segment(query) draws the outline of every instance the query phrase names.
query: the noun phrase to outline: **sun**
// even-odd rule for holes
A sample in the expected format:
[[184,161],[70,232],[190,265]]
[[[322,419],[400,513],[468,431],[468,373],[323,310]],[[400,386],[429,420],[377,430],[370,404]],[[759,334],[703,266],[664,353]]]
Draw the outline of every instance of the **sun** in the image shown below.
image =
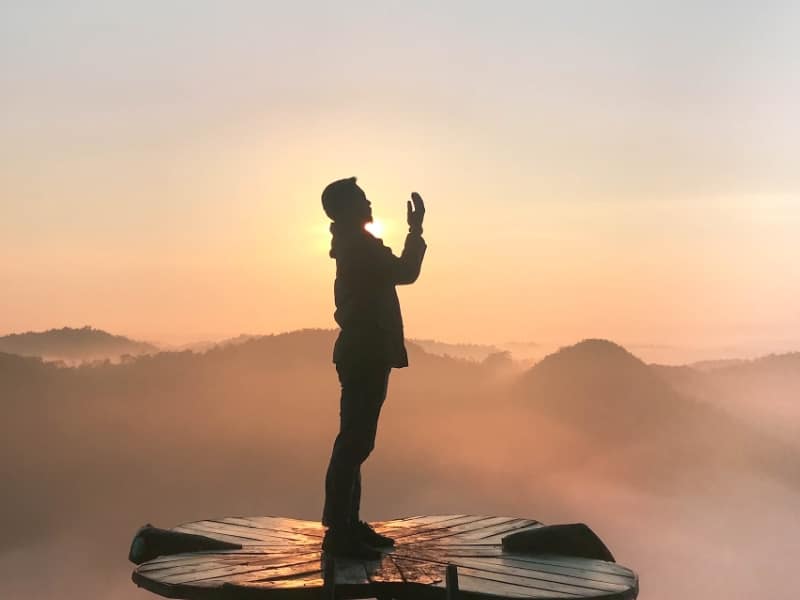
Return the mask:
[[365,229],[375,237],[379,238],[383,235],[384,231],[384,227],[382,222],[375,220],[365,225]]

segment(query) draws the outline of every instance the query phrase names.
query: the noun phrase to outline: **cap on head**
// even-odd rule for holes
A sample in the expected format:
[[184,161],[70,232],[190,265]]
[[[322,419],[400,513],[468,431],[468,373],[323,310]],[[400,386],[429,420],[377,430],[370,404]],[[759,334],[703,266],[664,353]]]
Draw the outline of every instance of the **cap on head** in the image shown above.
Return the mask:
[[331,182],[324,190],[322,194],[322,202],[323,208],[326,214],[331,220],[336,221],[342,217],[346,217],[353,214],[354,205],[360,198],[363,193],[356,183],[356,176]]

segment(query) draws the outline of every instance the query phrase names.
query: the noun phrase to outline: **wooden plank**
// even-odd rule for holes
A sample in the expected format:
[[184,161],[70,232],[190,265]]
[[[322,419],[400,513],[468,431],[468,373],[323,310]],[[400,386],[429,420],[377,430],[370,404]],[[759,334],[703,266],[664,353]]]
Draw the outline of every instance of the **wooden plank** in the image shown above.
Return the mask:
[[479,521],[446,528],[441,535],[430,536],[426,541],[433,541],[456,544],[458,544],[465,540],[476,539],[483,536],[487,537],[498,531],[507,531],[516,529],[533,523],[529,520],[504,517],[492,517]]
[[266,541],[277,541],[277,543],[283,543],[290,542],[296,544],[319,544],[323,536],[312,536],[299,533],[293,531],[277,529],[267,529],[250,525],[238,523],[233,523],[221,520],[214,522],[246,535],[251,532],[254,532]]
[[632,572],[624,566],[609,562],[578,557],[570,557],[559,555],[507,553],[498,545],[483,546],[470,544],[470,545],[433,546],[429,549],[435,549],[448,557],[467,556],[506,561],[515,561],[524,563],[551,564],[558,567],[607,573],[627,577],[633,577]]
[[241,538],[255,540],[264,543],[284,543],[288,541],[295,543],[304,543],[310,541],[316,541],[312,538],[302,537],[291,534],[279,534],[273,531],[237,524],[227,523],[220,521],[207,520],[205,521],[199,521],[190,525],[191,527],[208,531]]
[[146,568],[140,568],[136,571],[151,578],[161,578],[169,574],[214,568],[218,568],[228,566],[232,564],[241,564],[240,562],[235,563],[220,561],[210,561],[181,562],[175,564],[169,563],[165,565],[153,565],[149,569],[147,564],[143,565]]
[[484,516],[466,523],[460,523],[452,525],[445,523],[441,530],[442,535],[451,536],[469,533],[498,525],[498,524],[511,523],[517,522],[520,519],[502,516]]
[[311,574],[321,574],[320,566],[320,562],[318,559],[294,565],[281,567],[268,567],[260,570],[248,572],[231,576],[224,576],[226,582],[237,584],[253,583],[262,582],[301,578]]
[[405,543],[419,543],[437,535],[444,535],[456,527],[468,526],[492,518],[492,517],[469,515],[462,517],[453,519],[446,522],[430,524],[419,527],[410,527],[407,532],[402,533],[396,536],[395,541]]
[[[203,560],[214,560],[226,562],[246,562],[249,558],[274,555],[288,555],[297,554],[299,549],[297,546],[277,546],[273,547],[255,546],[249,546],[239,550],[205,551],[193,553],[186,553],[161,556],[138,566],[137,570],[142,571],[157,570],[180,564]],[[303,546],[304,551],[312,551],[316,548]]]
[[443,552],[437,551],[432,551],[426,548],[418,548],[414,549],[402,548],[392,550],[388,555],[392,557],[395,562],[400,561],[407,561],[425,563],[438,567],[444,567],[448,562]]
[[207,527],[195,524],[188,524],[171,528],[174,530],[188,533],[199,534],[214,538],[219,540],[228,541],[242,545],[263,544],[262,540],[252,537],[245,537],[237,535],[229,535],[217,530],[211,529]]
[[[536,589],[531,587],[515,585],[515,584],[475,577],[467,574],[462,574],[459,569],[459,584],[461,591],[486,596],[498,596],[502,598],[531,598],[535,599],[554,598],[580,598],[580,595],[543,589]],[[436,583],[435,587],[444,587],[444,583]]]
[[371,523],[372,526],[379,532],[390,536],[396,539],[403,537],[407,537],[423,530],[433,530],[438,526],[473,518],[471,515],[434,515],[436,516],[410,518],[406,520],[395,520]]
[[[591,571],[572,567],[539,562],[514,561],[503,558],[492,558],[477,556],[468,556],[461,552],[434,552],[427,550],[410,550],[405,553],[401,551],[393,553],[393,556],[410,560],[418,560],[445,565],[449,563],[475,568],[482,568],[488,571],[499,573],[507,572],[519,575],[527,573],[529,577],[549,579],[557,582],[573,584],[583,587],[594,587],[599,590],[618,591],[619,586],[630,586],[632,578],[612,574],[601,571]],[[569,557],[563,557],[568,561]]]
[[632,576],[632,571],[618,564],[594,559],[590,559],[579,557],[571,557],[559,555],[551,555],[517,554],[516,553],[506,555],[511,560],[517,560],[525,562],[533,562],[541,564],[548,564],[564,568],[570,568],[595,572],[602,572],[610,574],[626,576],[628,577]]
[[402,543],[406,543],[410,541],[413,536],[437,531],[445,526],[462,522],[475,520],[477,517],[470,515],[440,515],[434,517],[419,519],[408,520],[407,522],[389,521],[371,523],[374,529],[380,533],[388,536]]
[[320,521],[315,521],[278,516],[258,516],[256,517],[248,517],[259,519],[271,520],[275,523],[277,523],[274,527],[279,528],[287,527],[294,528],[298,527],[303,528],[307,527],[312,528],[322,528]]
[[545,570],[549,572],[599,581],[614,583],[618,582],[622,583],[629,582],[636,577],[630,572],[611,572],[598,568],[577,567],[569,561],[567,556],[564,561],[548,561],[530,560],[526,558],[511,557],[491,558],[484,557],[481,562],[507,567],[513,567]]
[[509,523],[505,526],[501,524],[495,527],[482,531],[472,533],[462,536],[462,540],[479,541],[483,542],[491,538],[497,538],[496,544],[500,544],[504,536],[520,531],[541,528],[542,524],[537,521],[528,519],[519,519],[514,523]]
[[181,563],[176,565],[170,564],[154,570],[140,570],[139,573],[147,573],[152,577],[161,579],[185,573],[207,571],[213,569],[241,565],[261,564],[265,565],[270,564],[290,564],[299,553],[295,552],[290,554],[284,554],[276,555],[272,554],[258,555],[251,557],[239,557],[235,560],[208,560],[185,564]]
[[[413,516],[409,516],[388,521],[379,521],[382,523],[391,523],[389,522],[400,523],[406,521],[410,521],[419,519],[432,518],[438,518],[444,515],[436,515],[432,516],[422,515],[415,515]],[[454,516],[452,515],[446,515],[449,516]]]
[[233,525],[240,527],[249,527],[264,532],[264,534],[283,539],[298,542],[310,543],[319,542],[324,535],[324,529],[320,524],[316,527],[299,526],[285,522],[281,523],[276,520],[271,526],[264,522],[260,522],[252,518],[231,517],[215,520],[221,523]]
[[451,514],[447,515],[432,515],[415,517],[411,517],[403,519],[399,519],[385,522],[386,524],[395,523],[400,523],[404,524],[403,526],[425,526],[445,523],[446,522],[472,516],[474,515],[458,514]]
[[246,522],[250,523],[254,526],[261,527],[266,529],[291,533],[297,533],[314,537],[322,537],[325,529],[320,522],[309,521],[303,520],[278,517],[268,517],[259,516],[255,517],[228,517],[243,523]]
[[200,571],[192,571],[188,573],[166,574],[156,577],[160,582],[173,584],[217,580],[222,576],[230,576],[262,570],[268,566],[285,567],[320,559],[320,553],[311,553],[309,554],[299,554],[293,557],[285,558],[278,558],[272,557],[268,559],[257,560],[242,564],[211,568]]
[[427,530],[434,530],[439,527],[449,524],[456,524],[463,521],[470,521],[478,518],[473,515],[436,515],[434,516],[417,518],[403,522],[388,521],[384,523],[385,527],[403,531],[405,535],[411,535],[418,531]]
[[[325,584],[321,572],[317,571],[307,573],[299,576],[274,580],[261,581],[238,583],[227,583],[222,586],[223,589],[233,591],[237,589],[252,590],[262,590],[266,591],[273,590],[277,591],[286,590],[296,590],[302,588],[312,588],[308,591],[314,595],[308,596],[316,600],[319,598],[319,590]],[[231,595],[227,597],[235,597]]]
[[[205,555],[199,556],[194,553],[188,554],[181,554],[163,557],[160,557],[168,560],[155,560],[146,562],[138,566],[136,570],[140,572],[147,572],[166,569],[171,567],[196,564],[200,564],[206,562],[216,562],[225,563],[227,555]],[[241,560],[235,557],[231,560]]]
[[526,531],[534,529],[541,528],[543,524],[535,522],[529,526],[523,527],[515,530],[503,532],[504,531],[497,532],[491,535],[473,540],[472,541],[484,544],[492,544],[501,545],[504,537],[512,533],[515,533],[521,531]]
[[[523,588],[528,588],[537,592],[554,592],[572,595],[578,597],[582,597],[601,594],[607,591],[544,580],[540,580],[503,573],[488,572],[481,569],[476,569],[465,567],[459,565],[459,572],[460,576],[469,576],[475,580],[484,580],[513,585]],[[466,591],[470,591],[469,586],[461,586]]]
[[322,524],[318,521],[312,521],[281,516],[259,515],[255,516],[241,515],[237,515],[224,518],[230,518],[243,519],[264,524],[270,528],[290,528],[301,527],[320,528]]
[[400,572],[404,582],[409,583],[427,584],[428,585],[444,581],[445,577],[445,565],[433,563],[393,555],[392,559]]
[[377,567],[373,568],[367,569],[367,576],[370,582],[375,583],[402,583],[404,580],[400,570],[394,561],[391,554],[383,554],[381,560]]
[[456,563],[461,573],[498,581],[510,582],[535,588],[575,593],[579,595],[596,595],[608,592],[622,592],[630,586],[620,583],[609,583],[599,582],[587,579],[554,574],[543,571],[516,569],[493,569],[472,561],[468,564]]

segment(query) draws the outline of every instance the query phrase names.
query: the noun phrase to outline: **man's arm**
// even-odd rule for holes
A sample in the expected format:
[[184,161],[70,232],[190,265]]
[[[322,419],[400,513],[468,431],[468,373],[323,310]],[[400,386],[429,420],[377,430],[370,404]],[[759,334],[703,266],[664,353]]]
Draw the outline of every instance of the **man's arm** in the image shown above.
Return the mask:
[[399,257],[395,256],[389,247],[385,246],[381,240],[367,236],[359,238],[368,243],[343,246],[338,251],[337,263],[340,273],[352,273],[356,280],[368,281],[374,278],[385,278],[395,285],[404,285],[414,283],[419,276],[427,245],[422,236],[422,224],[425,213],[425,205],[418,193],[412,193],[412,200],[408,202],[408,216],[409,232],[405,240],[403,251]]
[[420,274],[421,266],[427,246],[422,236],[422,226],[426,210],[424,202],[418,193],[412,191],[411,198],[407,203],[407,220],[409,227],[409,233],[406,238],[401,257],[394,257],[390,250],[386,248],[392,282],[397,285],[401,285],[414,283]]
[[406,237],[404,247],[400,257],[393,256],[391,249],[381,244],[379,261],[381,270],[388,272],[390,278],[395,285],[405,285],[414,283],[419,276],[427,245],[422,237],[421,230],[412,230]]

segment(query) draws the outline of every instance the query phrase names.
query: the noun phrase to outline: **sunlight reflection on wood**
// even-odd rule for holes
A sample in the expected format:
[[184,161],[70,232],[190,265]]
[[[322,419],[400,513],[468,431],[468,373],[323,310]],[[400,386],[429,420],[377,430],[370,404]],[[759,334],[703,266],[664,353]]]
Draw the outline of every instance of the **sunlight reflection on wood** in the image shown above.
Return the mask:
[[[374,523],[376,530],[395,539],[396,546],[385,551],[379,560],[337,559],[333,568],[336,598],[444,598],[447,565],[457,566],[459,593],[470,598],[596,598],[623,600],[637,598],[639,577],[629,569],[612,562],[563,556],[503,551],[501,541],[509,534],[541,527],[536,520],[507,517],[468,515],[437,515],[412,517]],[[159,557],[139,566],[132,575],[137,585],[163,596],[177,598],[264,598],[268,595],[312,600],[320,597],[324,582],[325,558],[320,548],[324,530],[320,523],[279,517],[230,517],[187,523],[172,529],[241,544],[242,549],[198,552]]]

